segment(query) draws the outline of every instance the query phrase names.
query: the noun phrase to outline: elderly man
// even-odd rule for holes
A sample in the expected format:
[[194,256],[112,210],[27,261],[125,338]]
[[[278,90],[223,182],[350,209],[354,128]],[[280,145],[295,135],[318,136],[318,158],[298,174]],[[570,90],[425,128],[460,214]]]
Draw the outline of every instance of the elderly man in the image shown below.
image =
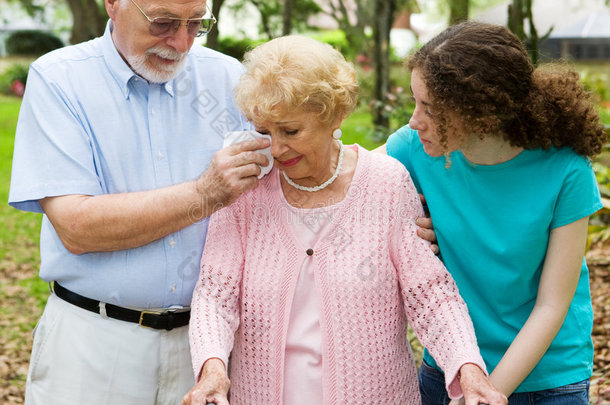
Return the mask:
[[250,128],[233,104],[232,89],[243,69],[237,61],[199,46],[192,47],[195,36],[208,32],[214,21],[203,0],[105,0],[105,6],[111,21],[102,37],[50,53],[32,64],[17,129],[9,204],[19,209],[44,213],[41,234],[41,277],[55,286],[36,330],[26,389],[26,404],[177,404],[194,383],[187,337],[189,307],[207,227],[207,216],[257,184],[260,167],[269,163],[263,154],[253,152],[269,145],[266,140],[246,142],[220,150],[225,132]]

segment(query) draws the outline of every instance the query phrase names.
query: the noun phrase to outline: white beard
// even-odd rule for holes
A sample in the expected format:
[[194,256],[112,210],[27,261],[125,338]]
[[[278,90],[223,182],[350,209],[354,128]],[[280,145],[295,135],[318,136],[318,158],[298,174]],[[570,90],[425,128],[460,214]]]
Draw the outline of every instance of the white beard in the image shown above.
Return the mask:
[[[179,53],[156,45],[155,47],[148,49],[144,55],[131,55],[126,58],[133,71],[151,83],[164,83],[171,80],[178,75],[185,65],[186,61],[187,52],[183,53]],[[176,61],[176,63],[169,65],[157,65],[153,67],[148,63],[149,59],[153,54],[163,58]]]

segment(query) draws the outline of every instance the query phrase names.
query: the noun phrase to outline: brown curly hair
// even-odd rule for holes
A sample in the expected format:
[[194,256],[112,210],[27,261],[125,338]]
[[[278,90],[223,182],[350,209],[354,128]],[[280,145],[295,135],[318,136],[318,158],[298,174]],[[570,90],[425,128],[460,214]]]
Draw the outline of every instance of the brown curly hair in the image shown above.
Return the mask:
[[446,29],[407,59],[406,65],[410,70],[417,69],[422,75],[432,104],[441,144],[447,148],[448,111],[459,115],[461,125],[467,132],[478,135],[481,139],[489,134],[501,133],[511,145],[529,149],[557,147],[571,147],[578,155],[591,156],[600,153],[607,137],[589,94],[583,89],[576,72],[565,69],[534,68],[521,41],[505,27],[472,21],[468,21]]

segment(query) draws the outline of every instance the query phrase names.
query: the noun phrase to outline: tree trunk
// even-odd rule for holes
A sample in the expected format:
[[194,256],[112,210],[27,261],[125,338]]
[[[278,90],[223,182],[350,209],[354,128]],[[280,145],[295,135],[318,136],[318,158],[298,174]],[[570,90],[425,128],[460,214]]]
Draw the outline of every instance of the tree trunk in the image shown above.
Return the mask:
[[365,33],[365,26],[369,19],[369,9],[373,8],[374,4],[371,4],[373,0],[355,0],[355,7],[356,20],[354,25],[350,20],[350,14],[344,0],[328,1],[328,6],[331,11],[327,13],[338,23],[340,29],[345,33],[346,39],[349,44],[352,51],[356,53],[363,52],[367,53],[369,49],[367,39]]
[[533,18],[532,7],[532,0],[525,0],[526,4],[526,15],[529,21],[529,32],[530,30],[528,45],[528,50],[533,63],[536,66],[538,63],[539,55],[539,51],[538,46],[539,38],[538,33],[534,24]]
[[270,16],[265,8],[265,1],[259,0],[251,0],[251,3],[256,7],[259,12],[261,19],[261,24],[264,32],[267,36],[269,40],[273,39],[274,37],[273,31],[271,27],[270,20]]
[[290,35],[292,30],[292,16],[294,5],[294,0],[284,0],[283,19],[283,28],[282,35]]
[[511,4],[508,7],[508,28],[519,38],[525,43],[526,37],[524,27],[524,21],[525,17],[523,14],[523,0],[513,0]]
[[[207,35],[206,42],[206,47],[213,49],[218,49],[218,39],[219,37],[218,22]],[[213,0],[212,7],[212,12],[218,21],[221,8],[225,0]]]
[[375,99],[373,115],[373,120],[376,127],[389,128],[389,115],[385,111],[385,107],[387,103],[387,96],[390,90],[390,31],[393,21],[394,12],[396,7],[396,0],[375,0],[375,13],[373,33],[375,44],[374,52],[375,74]]
[[452,25],[468,20],[469,10],[469,0],[449,0],[450,8],[450,15],[449,24]]
[[66,0],[73,17],[73,23],[70,40],[72,44],[83,42],[99,36],[103,34],[107,20],[107,16],[103,13],[95,0]]
[[[539,36],[533,20],[532,5],[532,0],[513,0],[511,5],[508,8],[508,28],[523,42],[527,49],[531,59],[535,66],[537,65],[539,57],[539,41],[545,39],[550,35],[552,28],[545,34],[543,36]],[[529,35],[525,33],[525,20],[527,19],[529,23]]]

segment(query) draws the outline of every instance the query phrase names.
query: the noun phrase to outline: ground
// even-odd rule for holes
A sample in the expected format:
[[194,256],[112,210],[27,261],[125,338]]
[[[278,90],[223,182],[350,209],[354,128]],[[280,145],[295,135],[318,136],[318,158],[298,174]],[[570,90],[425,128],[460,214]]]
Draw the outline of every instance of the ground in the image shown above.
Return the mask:
[[591,395],[591,403],[597,405],[606,404],[610,404],[610,346],[609,346],[610,334],[610,249],[597,249],[589,252],[587,258],[589,263],[591,274],[590,280],[592,299],[594,311],[594,317],[593,338],[595,350],[594,365],[594,373],[592,378]]
[[[14,264],[10,256],[0,261],[0,280],[2,280],[0,291],[2,301],[0,323],[0,403],[6,405],[23,404],[24,388],[32,340],[31,331],[42,310],[43,303],[41,299],[35,297],[46,296],[41,290],[47,288],[45,284],[36,281],[37,269],[29,264]],[[595,371],[592,379],[591,404],[610,404],[610,350],[608,341],[610,336],[610,249],[593,249],[588,255],[591,271],[591,285],[595,316],[593,335],[595,347]]]

